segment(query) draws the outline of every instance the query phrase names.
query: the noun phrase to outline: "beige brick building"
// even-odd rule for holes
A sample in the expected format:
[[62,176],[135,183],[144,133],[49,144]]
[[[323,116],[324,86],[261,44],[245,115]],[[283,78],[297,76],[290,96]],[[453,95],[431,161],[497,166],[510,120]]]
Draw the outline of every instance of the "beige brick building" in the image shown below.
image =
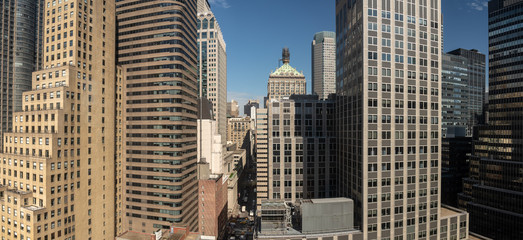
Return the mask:
[[245,118],[228,118],[227,135],[227,142],[231,142],[236,144],[238,148],[242,148],[247,149],[250,142],[250,133],[252,121],[249,116]]
[[4,147],[0,154],[1,182],[0,199],[2,222],[0,236],[4,239],[42,240],[49,239],[114,239],[115,173],[115,51],[115,1],[46,0],[45,5],[44,46],[43,69],[32,73],[32,90],[23,93],[22,111],[13,113],[13,131],[3,135]]

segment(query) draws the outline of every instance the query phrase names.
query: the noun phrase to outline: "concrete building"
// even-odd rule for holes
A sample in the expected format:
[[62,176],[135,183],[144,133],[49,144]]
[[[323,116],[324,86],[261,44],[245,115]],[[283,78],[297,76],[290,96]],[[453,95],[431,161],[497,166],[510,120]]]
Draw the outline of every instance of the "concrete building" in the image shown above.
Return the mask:
[[294,68],[290,66],[290,54],[288,48],[284,48],[282,52],[282,59],[283,65],[273,72],[270,73],[267,88],[268,96],[267,94],[267,99],[269,102],[273,100],[279,100],[285,97],[288,97],[294,94],[306,94],[306,81],[305,77],[303,73],[299,72]]
[[339,175],[339,195],[354,200],[355,225],[361,227],[365,239],[439,239],[468,238],[467,212],[446,215],[440,201],[441,171],[440,161],[441,157],[441,100],[440,95],[441,89],[441,1],[340,0],[336,2],[337,68],[337,98],[336,105],[337,127],[337,152]]
[[224,157],[226,152],[225,144],[222,140],[222,137],[217,126],[217,122],[214,118],[212,103],[206,99],[199,99],[200,104],[197,124],[198,122],[198,130],[197,135],[198,143],[197,149],[198,153],[197,157],[199,162],[205,162],[209,163],[210,171],[212,173],[219,174],[227,172],[225,165]]
[[491,0],[488,7],[489,17],[489,80],[488,125],[478,127],[478,136],[473,143],[473,151],[470,160],[470,169],[469,178],[464,180],[463,189],[459,202],[460,206],[468,211],[470,215],[470,231],[495,239],[514,239],[521,238],[523,231],[521,227],[523,219],[523,103],[521,81],[521,72],[523,68],[521,61],[521,50],[515,49],[523,40],[523,27],[518,22],[523,12],[523,0],[507,1]]
[[209,99],[212,103],[214,115],[218,125],[218,131],[222,138],[222,142],[225,142],[226,137],[227,119],[227,60],[226,45],[218,22],[209,5],[208,0],[198,0],[198,21],[197,25],[198,31],[198,79],[199,97]]
[[[252,114],[250,113],[255,113],[255,109],[258,109],[260,107],[259,102],[259,100],[248,100],[248,101],[244,106],[244,114],[245,116],[253,118]],[[254,110],[253,108],[254,106]]]
[[329,95],[336,92],[336,34],[333,32],[322,31],[315,34],[313,39],[311,48],[312,50],[311,56],[312,60],[312,64],[311,68],[312,72],[312,95],[318,95],[320,99],[327,99]]
[[442,55],[443,62],[442,67],[442,126],[442,137],[453,137],[457,133],[464,132],[466,137],[471,137],[473,132],[472,127],[482,122],[485,86],[485,55],[480,53],[476,50],[457,49]]
[[[42,67],[42,33],[44,0],[3,0],[0,4],[0,22],[2,26],[0,33],[2,34],[3,40],[0,45],[0,81],[0,123],[0,137],[2,133],[12,132],[14,112],[22,111],[22,92],[31,90],[32,78],[32,72],[38,70]],[[0,147],[4,144],[0,142]]]
[[239,117],[239,111],[238,102],[234,100],[229,101],[231,102],[227,102],[227,117],[230,118],[235,118]]
[[336,196],[336,170],[337,166],[335,129],[334,100],[320,100],[314,95],[294,95],[289,98],[270,102],[268,108],[268,180],[268,199],[283,199],[294,202],[302,198],[327,198]]
[[[1,237],[5,239],[114,239],[115,235],[115,94],[115,43],[115,1],[93,1],[88,3],[73,1],[47,1],[44,8],[47,31],[43,35],[45,42],[43,47],[48,50],[43,55],[42,69],[32,73],[32,89],[23,93],[21,109],[13,114],[13,131],[3,135],[4,146],[0,152],[1,183],[0,204],[4,210],[0,214],[3,218]],[[31,71],[32,66],[24,66],[25,71]],[[56,29],[67,29],[65,33]],[[24,5],[19,0],[14,3]],[[34,53],[30,48],[26,53]],[[37,14],[33,11],[26,14]],[[65,45],[61,39],[66,39]]]
[[257,123],[256,130],[256,184],[257,207],[258,213],[261,208],[261,204],[263,199],[268,199],[268,193],[269,189],[268,184],[268,143],[269,139],[268,132],[268,110],[265,108],[261,109],[257,109],[256,113],[257,117],[256,122]]
[[124,212],[123,231],[151,232],[160,228],[169,229],[174,223],[187,225],[190,231],[198,231],[197,131],[198,91],[197,0],[163,2],[154,0],[139,3],[133,0],[117,1],[118,35],[118,62],[126,69],[124,83],[126,87],[124,108],[125,115],[124,172],[122,181],[126,183],[122,203]]

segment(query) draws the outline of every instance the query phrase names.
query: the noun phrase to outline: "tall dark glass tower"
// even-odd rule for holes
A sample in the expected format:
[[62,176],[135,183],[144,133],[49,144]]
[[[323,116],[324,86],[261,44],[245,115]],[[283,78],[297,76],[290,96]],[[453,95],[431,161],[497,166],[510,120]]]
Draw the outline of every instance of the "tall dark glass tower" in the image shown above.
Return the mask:
[[491,0],[489,6],[489,125],[480,127],[478,137],[474,143],[473,155],[470,161],[470,177],[464,180],[464,193],[460,195],[459,204],[470,212],[470,230],[488,237],[499,239],[520,239],[523,233],[523,169],[523,53],[521,49],[523,45],[523,27],[521,23],[523,19],[523,0]]
[[12,131],[12,127],[13,111],[22,111],[22,92],[31,90],[32,76],[32,72],[39,69],[41,62],[41,23],[43,7],[43,0],[2,0],[0,3],[0,19],[2,26],[0,31],[2,38],[0,46],[0,119],[1,126],[0,129],[1,133]]
[[472,136],[472,127],[479,124],[484,124],[483,119],[483,108],[485,88],[485,68],[486,60],[485,55],[473,49],[469,50],[459,48],[442,55],[443,62],[442,68],[442,136],[447,137],[460,136],[458,135]]

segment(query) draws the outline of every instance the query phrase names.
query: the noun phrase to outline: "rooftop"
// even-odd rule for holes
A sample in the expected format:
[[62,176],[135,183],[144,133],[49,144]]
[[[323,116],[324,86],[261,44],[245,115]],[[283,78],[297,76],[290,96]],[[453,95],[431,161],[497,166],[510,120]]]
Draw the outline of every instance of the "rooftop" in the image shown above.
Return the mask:
[[270,77],[304,77],[304,74],[298,71],[287,63],[285,63],[279,68],[275,71],[270,74]]
[[442,205],[440,209],[440,216],[441,218],[445,218],[462,215],[462,214],[467,213],[463,211],[456,208],[450,207],[451,206]]
[[310,203],[311,202],[315,204],[322,203],[330,203],[347,202],[352,202],[352,199],[348,198],[326,198],[324,199],[310,199]]
[[262,209],[286,209],[286,205],[284,201],[283,200],[275,199],[269,199],[265,200],[262,200]]

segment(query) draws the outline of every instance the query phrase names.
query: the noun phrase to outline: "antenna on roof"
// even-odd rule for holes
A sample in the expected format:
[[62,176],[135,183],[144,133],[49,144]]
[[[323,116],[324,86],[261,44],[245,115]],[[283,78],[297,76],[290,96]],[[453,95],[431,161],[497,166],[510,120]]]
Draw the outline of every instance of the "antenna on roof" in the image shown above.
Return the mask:
[[281,65],[280,62],[282,62],[284,64],[288,64],[290,61],[290,52],[288,47],[286,47],[282,49],[282,57],[283,58],[279,59],[278,63],[278,67],[282,66]]

